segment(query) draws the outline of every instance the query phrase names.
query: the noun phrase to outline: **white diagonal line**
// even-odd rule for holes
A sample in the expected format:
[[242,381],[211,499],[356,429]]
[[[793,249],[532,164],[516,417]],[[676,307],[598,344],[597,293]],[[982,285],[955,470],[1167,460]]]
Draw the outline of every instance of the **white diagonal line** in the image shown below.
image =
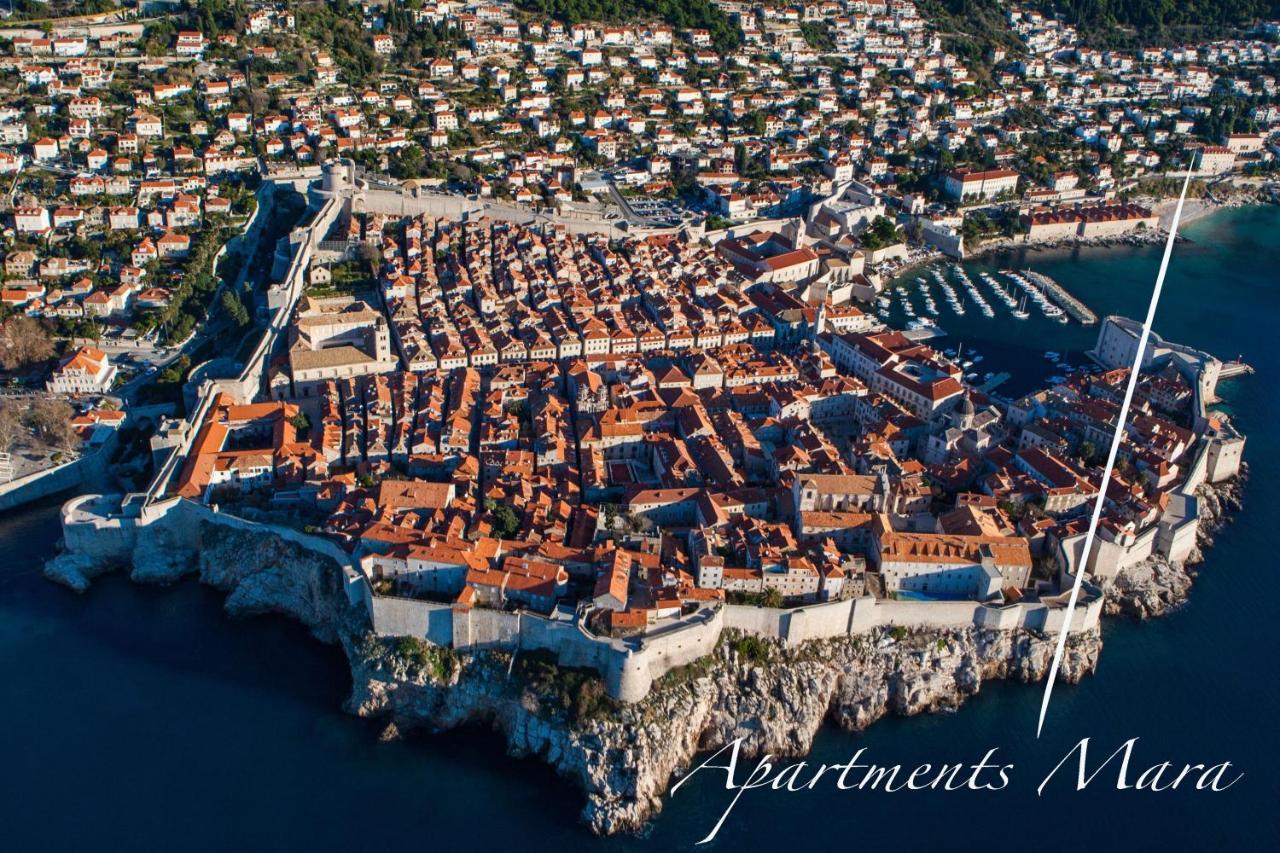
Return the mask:
[[1042,730],[1059,668],[1064,654],[1066,641],[1087,564],[1090,557],[1113,469],[1120,445],[1144,354],[1168,267],[1192,171],[1190,163],[1174,213],[1147,314],[1141,329],[1134,363],[1129,376],[1115,431],[1113,435],[1100,486],[1095,502],[1081,557],[1071,591],[1062,628],[1059,633],[1055,654],[1045,686],[1036,733],[1038,739]]

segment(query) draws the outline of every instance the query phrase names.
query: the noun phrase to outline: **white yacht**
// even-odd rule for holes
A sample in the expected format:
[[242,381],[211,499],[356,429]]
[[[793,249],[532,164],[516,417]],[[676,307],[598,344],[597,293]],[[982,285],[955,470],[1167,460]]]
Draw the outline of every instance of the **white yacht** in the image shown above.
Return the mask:
[[1011,311],[1011,316],[1019,320],[1025,320],[1029,318],[1029,312],[1025,309],[1026,296],[1024,295],[1019,305]]

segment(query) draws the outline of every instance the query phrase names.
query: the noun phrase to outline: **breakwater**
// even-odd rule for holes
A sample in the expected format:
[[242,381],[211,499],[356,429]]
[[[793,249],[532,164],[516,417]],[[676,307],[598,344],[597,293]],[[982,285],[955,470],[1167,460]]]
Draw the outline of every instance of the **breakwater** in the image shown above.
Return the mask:
[[1023,274],[1034,283],[1041,287],[1050,298],[1072,317],[1084,325],[1092,325],[1097,323],[1098,317],[1088,306],[1068,292],[1065,288],[1048,276],[1029,269],[1024,269]]

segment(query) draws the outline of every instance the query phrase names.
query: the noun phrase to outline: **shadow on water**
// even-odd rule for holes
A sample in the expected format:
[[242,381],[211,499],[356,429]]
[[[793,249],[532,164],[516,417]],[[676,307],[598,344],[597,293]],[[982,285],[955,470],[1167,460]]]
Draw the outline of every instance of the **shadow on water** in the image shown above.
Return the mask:
[[[189,579],[167,588],[138,586],[119,573],[101,577],[81,596],[43,579],[38,568],[58,538],[57,498],[0,517],[0,670],[7,686],[0,708],[0,748],[7,766],[0,778],[0,818],[11,849],[134,849],[144,837],[156,845],[213,850],[236,844],[358,850],[375,842],[393,849],[414,849],[424,837],[463,838],[470,833],[478,801],[509,815],[508,821],[560,828],[565,839],[590,837],[576,822],[582,795],[540,761],[511,759],[484,725],[436,735],[412,733],[399,743],[377,743],[378,724],[358,720],[340,709],[350,690],[350,674],[341,649],[315,641],[306,628],[281,615],[231,619],[222,610],[223,594]],[[66,809],[73,807],[81,822],[67,822]]]

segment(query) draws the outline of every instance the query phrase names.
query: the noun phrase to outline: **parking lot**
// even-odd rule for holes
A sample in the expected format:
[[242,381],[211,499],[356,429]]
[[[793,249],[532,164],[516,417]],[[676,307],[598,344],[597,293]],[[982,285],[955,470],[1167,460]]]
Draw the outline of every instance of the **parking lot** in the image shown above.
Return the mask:
[[679,226],[686,216],[685,211],[669,200],[649,197],[625,196],[619,191],[616,184],[609,183],[609,197],[619,207],[630,224],[637,227],[658,228],[671,228]]
[[681,222],[685,213],[670,200],[639,197],[626,198],[627,206],[631,214],[629,218],[633,221],[648,227],[677,227]]

